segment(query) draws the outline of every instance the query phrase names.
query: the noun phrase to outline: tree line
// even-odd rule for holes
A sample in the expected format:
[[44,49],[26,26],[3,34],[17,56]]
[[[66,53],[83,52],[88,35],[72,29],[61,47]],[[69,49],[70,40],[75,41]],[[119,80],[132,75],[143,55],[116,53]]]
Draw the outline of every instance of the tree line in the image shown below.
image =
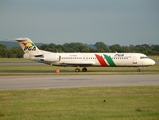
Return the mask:
[[[122,46],[118,44],[116,44],[109,46],[102,42],[97,42],[93,45],[91,46],[81,43],[77,42],[74,42],[70,43],[66,43],[62,45],[57,45],[53,43],[49,44],[44,44],[40,46],[38,46],[39,49],[48,51],[53,52],[67,52],[65,53],[72,52],[87,52],[85,53],[91,52],[89,53],[98,52],[102,52],[100,53],[109,52],[107,53],[113,52],[117,52],[119,53],[123,52],[130,53],[128,52],[137,53],[142,53],[148,55],[159,55],[159,45],[147,45],[149,44],[136,45]],[[6,48],[6,46],[1,44],[0,45],[0,58],[22,58],[24,53],[23,52],[21,48],[21,47]]]

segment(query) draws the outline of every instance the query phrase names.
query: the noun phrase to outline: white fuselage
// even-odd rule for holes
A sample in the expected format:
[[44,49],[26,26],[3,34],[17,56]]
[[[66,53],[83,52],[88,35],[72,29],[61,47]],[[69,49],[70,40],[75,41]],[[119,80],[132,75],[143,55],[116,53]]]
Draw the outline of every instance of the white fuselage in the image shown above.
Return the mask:
[[50,54],[45,54],[41,57],[32,57],[31,59],[36,61],[52,65],[61,66],[81,66],[86,67],[91,66],[95,66],[112,67],[120,67],[120,66],[124,67],[128,67],[132,66],[136,67],[149,66],[153,65],[156,63],[151,59],[146,56],[146,55],[139,53],[48,53]]

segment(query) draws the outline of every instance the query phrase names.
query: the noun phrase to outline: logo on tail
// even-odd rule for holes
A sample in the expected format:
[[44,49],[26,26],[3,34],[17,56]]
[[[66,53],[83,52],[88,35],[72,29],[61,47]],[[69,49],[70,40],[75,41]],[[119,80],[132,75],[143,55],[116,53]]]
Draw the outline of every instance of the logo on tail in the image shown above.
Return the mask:
[[35,47],[34,43],[28,42],[27,43],[23,42],[22,43],[25,47],[24,48],[24,52],[25,50],[32,51],[36,51],[36,45]]

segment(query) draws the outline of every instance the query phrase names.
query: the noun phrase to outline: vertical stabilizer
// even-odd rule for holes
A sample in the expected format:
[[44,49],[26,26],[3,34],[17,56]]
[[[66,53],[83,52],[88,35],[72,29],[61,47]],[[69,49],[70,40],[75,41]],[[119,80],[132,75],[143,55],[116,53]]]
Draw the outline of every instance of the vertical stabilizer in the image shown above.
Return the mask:
[[35,44],[28,38],[17,38],[16,41],[18,41],[21,47],[25,54],[29,55],[30,56],[34,55],[38,55],[42,53],[40,51]]

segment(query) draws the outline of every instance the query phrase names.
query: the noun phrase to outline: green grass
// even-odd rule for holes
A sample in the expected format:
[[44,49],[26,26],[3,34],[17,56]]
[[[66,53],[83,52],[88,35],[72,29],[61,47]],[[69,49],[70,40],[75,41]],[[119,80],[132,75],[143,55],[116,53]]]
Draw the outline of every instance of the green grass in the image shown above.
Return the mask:
[[57,68],[60,68],[60,75],[69,75],[71,74],[76,75],[81,74],[83,75],[87,74],[104,75],[113,75],[126,74],[124,75],[133,74],[159,74],[159,65],[155,65],[150,67],[144,68],[141,69],[141,72],[137,72],[137,68],[127,67],[88,67],[88,72],[74,72],[75,67],[60,67],[45,65],[32,65],[34,66],[20,65],[17,66],[13,65],[9,65],[5,66],[0,66],[0,76],[11,75],[57,75],[57,73],[55,72]]
[[[97,120],[105,120],[107,119],[112,120],[116,120],[120,119],[125,120],[158,120],[159,116],[159,86],[140,86],[136,87],[105,87],[75,88],[43,89],[21,90],[14,90],[0,91],[0,119],[9,120],[44,120],[42,119],[49,120],[51,119],[56,120]],[[107,102],[103,102],[104,99]]]
[[0,58],[0,62],[34,62],[29,60],[28,59],[20,58],[19,58]]

